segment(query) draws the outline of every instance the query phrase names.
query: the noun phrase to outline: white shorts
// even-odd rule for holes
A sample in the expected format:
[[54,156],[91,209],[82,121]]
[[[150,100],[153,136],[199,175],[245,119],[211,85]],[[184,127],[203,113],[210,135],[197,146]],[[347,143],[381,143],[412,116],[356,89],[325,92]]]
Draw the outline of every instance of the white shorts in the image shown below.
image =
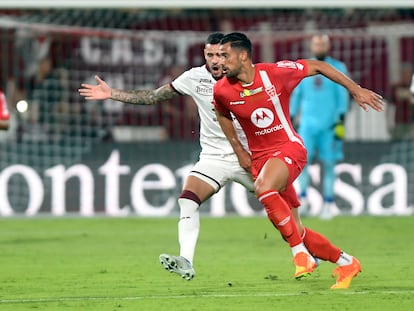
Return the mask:
[[230,181],[233,181],[239,183],[245,187],[249,192],[254,192],[254,182],[250,173],[246,172],[243,168],[241,168],[238,161],[233,161],[234,157],[229,157],[229,160],[222,158],[218,159],[210,158],[201,158],[194,166],[191,171],[189,175],[194,176],[202,180],[212,186],[215,190],[215,192],[219,191],[220,189]]

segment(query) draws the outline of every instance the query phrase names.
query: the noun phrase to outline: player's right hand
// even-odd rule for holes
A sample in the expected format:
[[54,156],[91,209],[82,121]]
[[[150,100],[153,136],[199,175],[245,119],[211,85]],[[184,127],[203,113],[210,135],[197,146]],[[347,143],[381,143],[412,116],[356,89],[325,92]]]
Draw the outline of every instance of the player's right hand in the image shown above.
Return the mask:
[[384,106],[385,104],[382,96],[368,89],[357,86],[357,87],[350,91],[352,95],[357,103],[363,110],[368,111],[368,107],[370,107],[375,110],[380,112],[384,110]]
[[111,89],[108,84],[99,77],[95,75],[95,78],[98,84],[96,85],[85,84],[81,84],[82,88],[78,89],[79,94],[84,97],[85,97],[86,100],[101,100],[110,99],[111,97]]

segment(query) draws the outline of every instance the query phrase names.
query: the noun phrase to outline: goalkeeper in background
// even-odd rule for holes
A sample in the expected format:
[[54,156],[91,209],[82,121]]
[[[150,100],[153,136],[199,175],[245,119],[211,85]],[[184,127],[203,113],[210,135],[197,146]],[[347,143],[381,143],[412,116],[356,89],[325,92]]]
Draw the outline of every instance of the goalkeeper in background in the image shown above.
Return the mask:
[[[324,202],[319,216],[323,219],[330,219],[335,215],[334,190],[335,174],[334,170],[337,162],[343,160],[343,139],[345,135],[344,121],[350,99],[348,91],[340,85],[319,74],[305,79],[296,87],[291,97],[291,119],[299,123],[298,132],[303,139],[308,153],[308,164],[318,159],[321,163],[323,172],[322,183],[322,190]],[[325,34],[318,34],[311,37],[310,48],[314,59],[327,62],[338,70],[348,75],[347,69],[344,63],[329,56],[330,42],[329,37]],[[310,206],[307,196],[307,191],[310,181],[308,167],[305,167],[298,179],[300,187],[301,212],[304,216],[309,213]]]

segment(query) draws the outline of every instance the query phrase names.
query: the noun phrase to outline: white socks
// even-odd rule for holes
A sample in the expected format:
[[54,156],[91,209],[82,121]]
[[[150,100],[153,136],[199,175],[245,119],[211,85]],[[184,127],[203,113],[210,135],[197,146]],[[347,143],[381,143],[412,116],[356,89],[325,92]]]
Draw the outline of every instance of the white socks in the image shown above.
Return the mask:
[[353,259],[353,256],[350,255],[342,251],[341,250],[341,254],[337,262],[335,263],[339,266],[343,266],[351,264]]
[[199,205],[195,202],[189,199],[183,198],[179,198],[178,203],[180,207],[180,217],[178,227],[178,237],[180,245],[180,255],[186,258],[192,265],[196,245],[198,238],[200,227]]
[[292,252],[293,256],[294,257],[297,253],[302,252],[309,254],[309,252],[303,243],[301,243],[293,247],[291,247]]

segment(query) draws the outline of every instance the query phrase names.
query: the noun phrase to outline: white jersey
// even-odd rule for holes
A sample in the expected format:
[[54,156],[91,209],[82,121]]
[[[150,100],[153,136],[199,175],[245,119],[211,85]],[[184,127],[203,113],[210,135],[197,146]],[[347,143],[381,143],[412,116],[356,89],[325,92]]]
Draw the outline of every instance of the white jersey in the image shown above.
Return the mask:
[[[207,157],[213,157],[228,158],[229,155],[234,155],[233,160],[237,160],[232,147],[223,132],[216,118],[213,103],[213,87],[216,81],[205,66],[195,67],[183,73],[171,83],[172,87],[181,94],[191,96],[197,105],[200,119],[200,141],[201,149],[200,158]],[[237,121],[233,118],[234,125],[239,138],[246,149],[247,144],[244,133]]]

